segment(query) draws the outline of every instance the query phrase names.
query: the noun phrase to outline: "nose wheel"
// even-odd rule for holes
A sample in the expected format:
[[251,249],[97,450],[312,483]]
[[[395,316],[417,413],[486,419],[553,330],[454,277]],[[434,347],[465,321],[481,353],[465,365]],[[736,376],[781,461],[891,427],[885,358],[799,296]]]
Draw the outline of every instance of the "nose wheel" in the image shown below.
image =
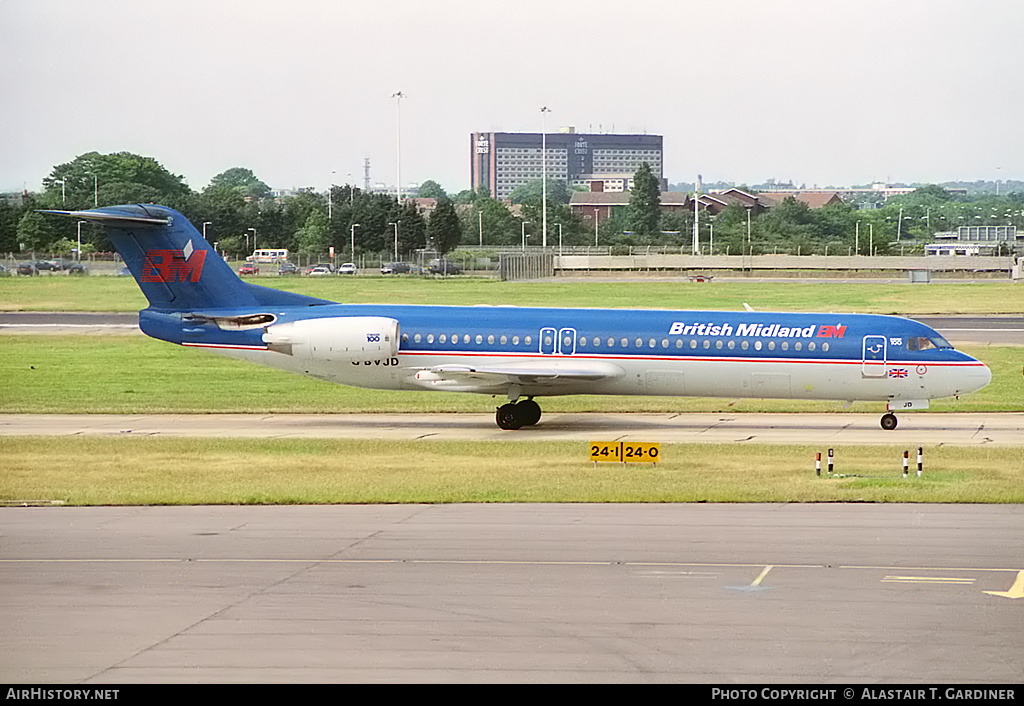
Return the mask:
[[897,417],[891,413],[887,413],[881,417],[880,424],[883,429],[889,431],[896,429],[898,422]]
[[502,430],[515,430],[527,426],[532,426],[538,423],[541,417],[541,407],[532,399],[528,399],[513,403],[509,403],[496,408],[496,423]]

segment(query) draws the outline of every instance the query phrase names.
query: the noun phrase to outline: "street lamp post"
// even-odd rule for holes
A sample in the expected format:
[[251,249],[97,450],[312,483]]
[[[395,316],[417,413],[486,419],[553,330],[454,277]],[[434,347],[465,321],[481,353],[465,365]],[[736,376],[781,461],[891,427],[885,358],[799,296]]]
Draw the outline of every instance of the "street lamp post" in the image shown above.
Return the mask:
[[351,251],[351,255],[353,262],[355,261],[354,250],[354,232],[356,227],[360,227],[360,224],[356,223],[353,223],[350,228],[350,237],[351,241],[350,245]]
[[87,221],[78,220],[77,225],[77,255],[76,259],[81,262],[81,225]]
[[213,224],[212,222],[203,222],[202,227],[202,234],[205,241],[207,238],[207,234],[206,227]]
[[547,209],[546,168],[546,127],[545,114],[552,111],[545,106],[540,109],[542,117],[542,247],[547,248]]
[[400,109],[401,101],[405,96],[400,90],[391,96],[397,99],[397,127],[396,148],[397,194],[398,201],[401,205],[402,199],[401,174],[400,148],[401,128],[401,114]]
[[252,249],[253,253],[252,254],[254,267],[258,266],[257,265],[257,261],[255,253],[256,249],[256,228],[248,228],[247,230],[252,232],[253,236]]
[[400,220],[394,222],[389,222],[389,225],[393,225],[395,227],[394,242],[394,258],[397,263],[398,259],[398,235]]
[[522,249],[524,253],[526,249],[526,242],[527,236],[525,232],[525,226],[530,222],[523,221],[521,225],[522,235]]
[[557,227],[558,225],[559,235],[559,255],[561,258],[562,254],[562,224],[558,222]]

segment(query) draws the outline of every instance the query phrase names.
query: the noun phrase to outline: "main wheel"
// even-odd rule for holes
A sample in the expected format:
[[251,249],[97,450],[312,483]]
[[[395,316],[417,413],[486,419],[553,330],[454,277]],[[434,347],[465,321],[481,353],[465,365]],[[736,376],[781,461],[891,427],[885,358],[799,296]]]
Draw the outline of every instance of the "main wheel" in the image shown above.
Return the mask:
[[880,425],[885,430],[889,431],[893,430],[897,427],[898,421],[896,416],[890,413],[887,413],[881,417]]
[[541,417],[542,412],[538,403],[531,399],[519,401],[515,406],[516,413],[521,420],[522,426],[532,426],[537,424]]
[[516,409],[516,405],[510,403],[498,407],[496,411],[496,422],[499,427],[504,430],[515,430],[523,427],[523,421]]

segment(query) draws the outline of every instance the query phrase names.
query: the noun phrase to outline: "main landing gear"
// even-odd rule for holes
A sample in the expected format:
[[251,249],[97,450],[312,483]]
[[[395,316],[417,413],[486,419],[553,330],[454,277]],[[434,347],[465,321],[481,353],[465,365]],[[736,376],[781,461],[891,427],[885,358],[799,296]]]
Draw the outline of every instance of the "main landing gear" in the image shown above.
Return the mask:
[[896,429],[898,421],[895,415],[891,413],[886,413],[881,417],[880,424],[883,429],[889,431]]
[[541,407],[531,398],[512,403],[508,403],[496,408],[496,422],[500,429],[507,430],[515,430],[525,426],[531,426],[537,424],[541,417]]

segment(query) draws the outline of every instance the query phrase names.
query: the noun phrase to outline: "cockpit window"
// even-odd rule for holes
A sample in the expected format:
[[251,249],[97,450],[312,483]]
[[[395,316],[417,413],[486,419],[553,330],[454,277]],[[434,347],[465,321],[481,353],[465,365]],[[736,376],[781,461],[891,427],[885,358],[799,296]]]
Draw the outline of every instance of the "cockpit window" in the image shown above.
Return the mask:
[[953,346],[937,334],[930,337],[912,337],[907,339],[907,344],[908,350],[915,351],[923,351],[931,349],[949,349]]

